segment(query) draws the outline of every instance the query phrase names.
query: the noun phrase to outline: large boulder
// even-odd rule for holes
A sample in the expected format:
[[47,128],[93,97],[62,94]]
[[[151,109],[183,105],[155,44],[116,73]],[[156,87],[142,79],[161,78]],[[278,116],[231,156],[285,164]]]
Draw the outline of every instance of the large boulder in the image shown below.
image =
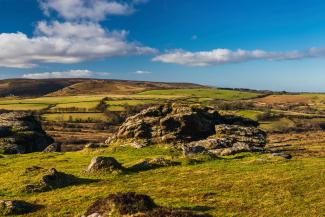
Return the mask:
[[39,121],[37,121],[35,117],[29,113],[25,112],[10,112],[0,114],[0,154],[11,154],[26,153],[43,151],[47,146],[53,143],[53,139],[47,135],[42,129]]
[[38,207],[37,205],[31,204],[24,201],[16,200],[0,200],[0,216],[13,215],[20,215],[29,213],[35,211]]
[[115,158],[111,157],[109,157],[97,156],[92,159],[87,169],[87,172],[102,172],[117,173],[122,172],[124,168]]
[[200,153],[210,153],[223,156],[230,155],[242,152],[248,152],[263,151],[266,144],[266,133],[258,128],[252,127],[247,127],[236,125],[232,125],[223,124],[215,126],[216,132],[213,136],[211,136],[207,139],[193,142],[182,145],[184,155],[188,155]]
[[257,122],[239,117],[236,118],[228,116],[221,116],[215,109],[208,107],[183,105],[181,104],[167,104],[165,105],[154,106],[144,110],[138,114],[130,117],[122,124],[114,137],[107,140],[107,143],[111,143],[121,141],[125,143],[134,144],[138,147],[142,147],[150,144],[163,143],[181,143],[201,140],[215,134],[215,124],[232,123],[240,124],[241,120],[243,125],[257,125]]

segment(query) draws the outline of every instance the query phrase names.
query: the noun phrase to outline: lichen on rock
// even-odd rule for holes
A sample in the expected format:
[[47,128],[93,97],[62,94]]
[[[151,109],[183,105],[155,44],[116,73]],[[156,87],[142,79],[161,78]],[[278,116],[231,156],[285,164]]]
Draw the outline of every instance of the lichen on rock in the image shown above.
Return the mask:
[[115,135],[107,140],[109,144],[113,143],[128,144],[136,148],[141,148],[153,144],[166,144],[175,145],[182,148],[185,155],[200,153],[208,153],[218,155],[228,155],[246,151],[262,151],[266,143],[266,133],[257,128],[258,122],[249,119],[236,116],[222,115],[212,108],[195,105],[194,106],[179,104],[166,104],[164,105],[154,106],[144,110],[138,114],[130,117],[122,124]]
[[40,123],[34,116],[27,112],[11,112],[0,114],[0,154],[16,154],[23,153],[38,152],[43,151],[49,144],[53,143],[53,139],[46,134],[41,127]]

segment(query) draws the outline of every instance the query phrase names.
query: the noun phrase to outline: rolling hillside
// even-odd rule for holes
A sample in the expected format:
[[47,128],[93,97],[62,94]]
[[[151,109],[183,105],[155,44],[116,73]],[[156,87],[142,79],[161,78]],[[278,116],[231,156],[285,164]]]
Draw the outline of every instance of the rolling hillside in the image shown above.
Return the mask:
[[107,80],[104,80],[75,78],[68,79],[42,79],[38,80],[34,79],[16,79],[0,80],[0,97],[13,96],[11,95],[22,97],[37,97],[46,95],[51,96],[60,96],[83,95],[90,94],[94,95],[99,94],[130,94],[137,93],[148,90],[163,89],[193,88],[198,88],[203,86],[195,84],[179,83],[146,82],[140,81]]
[[76,83],[82,82],[85,80],[83,79],[47,79],[41,80],[27,79],[10,79],[6,80],[0,80],[0,97],[4,97],[12,95],[16,96],[27,97],[33,97],[42,96],[47,94],[61,89]]
[[149,90],[166,89],[194,88],[202,87],[201,85],[186,83],[169,83],[155,82],[139,81],[117,80],[95,80],[91,79],[71,85],[55,92],[48,94],[48,96],[61,96],[84,95],[109,94],[133,94],[138,93]]

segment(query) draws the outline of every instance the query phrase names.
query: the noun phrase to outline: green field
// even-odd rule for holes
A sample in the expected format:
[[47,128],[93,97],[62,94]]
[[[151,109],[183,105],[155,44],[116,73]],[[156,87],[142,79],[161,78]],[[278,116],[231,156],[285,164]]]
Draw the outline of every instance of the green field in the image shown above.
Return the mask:
[[[124,148],[120,147],[98,151],[87,151],[51,154],[37,153],[0,158],[0,194],[2,198],[11,199],[19,199],[45,206],[36,212],[26,216],[52,216],[82,216],[88,206],[98,199],[105,197],[111,193],[133,191],[149,195],[160,205],[181,208],[210,214],[214,216],[293,216],[297,217],[312,216],[321,216],[325,211],[324,201],[325,187],[325,159],[314,157],[286,160],[279,158],[273,158],[266,154],[251,154],[245,153],[226,158],[218,158],[200,157],[201,163],[194,164],[188,159],[184,159],[179,152],[172,149],[155,147],[140,149]],[[182,163],[182,165],[146,171],[113,175],[105,174],[100,176],[96,175],[88,175],[82,172],[90,162],[91,158],[100,155],[114,157],[125,166],[130,166],[142,159],[162,156],[166,158],[171,158]],[[59,170],[83,178],[91,179],[91,183],[72,186],[50,191],[50,192],[26,194],[21,192],[23,186],[35,182],[38,176],[34,173],[26,174],[25,169],[32,166],[39,166],[45,168],[54,167]]]
[[0,109],[16,111],[19,110],[25,111],[30,110],[32,111],[46,109],[50,106],[48,104],[44,104],[26,103],[15,103],[11,104],[0,104]]
[[84,109],[88,110],[95,109],[99,103],[99,101],[84,101],[86,102],[69,103],[59,104],[52,108],[50,109],[53,110],[75,108]]
[[55,113],[53,114],[45,114],[41,116],[44,120],[48,121],[65,122],[79,122],[86,121],[93,122],[100,121],[98,122],[107,121],[110,119],[108,117],[101,113]]
[[201,98],[221,99],[222,100],[235,100],[248,99],[257,97],[262,94],[255,93],[239,91],[227,90],[209,88],[203,88],[201,89],[180,89],[162,90],[158,90],[146,91],[139,94],[137,95],[158,95],[179,96],[183,96]]
[[106,102],[107,105],[114,106],[120,105],[123,106],[123,105],[134,106],[138,105],[149,104],[157,103],[160,101],[148,99],[141,99],[137,100],[133,99],[128,99],[130,100],[111,100]]
[[258,116],[259,115],[264,113],[262,111],[252,110],[239,110],[237,111],[221,111],[221,113],[230,114],[239,116],[247,118],[254,120],[257,120]]

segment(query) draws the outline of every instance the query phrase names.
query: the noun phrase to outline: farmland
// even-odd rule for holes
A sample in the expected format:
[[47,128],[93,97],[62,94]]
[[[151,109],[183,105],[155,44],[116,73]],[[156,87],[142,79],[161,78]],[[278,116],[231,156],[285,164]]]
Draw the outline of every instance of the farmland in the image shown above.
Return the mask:
[[[160,205],[185,209],[214,216],[289,216],[316,216],[320,213],[324,213],[324,160],[325,154],[324,127],[325,119],[323,94],[270,94],[232,90],[199,88],[199,89],[150,90],[138,93],[65,96],[47,96],[32,98],[22,98],[12,97],[0,99],[0,109],[30,111],[39,116],[46,132],[58,141],[63,143],[62,150],[67,152],[47,154],[43,153],[34,153],[18,156],[0,156],[0,195],[4,195],[9,199],[20,199],[45,206],[41,210],[26,216],[44,216],[51,212],[55,216],[81,216],[92,202],[111,193],[122,191],[134,191],[150,195]],[[292,160],[272,157],[268,154],[243,153],[228,157],[215,158],[208,155],[200,155],[193,158],[184,157],[180,151],[169,146],[157,146],[140,149],[133,149],[128,147],[116,146],[94,150],[83,148],[88,143],[102,143],[117,130],[121,123],[129,116],[134,114],[149,106],[164,103],[176,103],[199,104],[215,107],[222,115],[236,115],[259,121],[261,128],[269,133],[267,148],[281,150],[294,156]],[[98,176],[85,174],[84,170],[92,158],[97,155],[114,157],[126,167],[132,166],[143,159],[162,157],[179,162],[177,166],[124,174],[109,174]],[[90,182],[86,184],[76,185],[47,192],[28,195],[21,192],[21,186],[31,183],[36,180],[37,176],[25,174],[25,169],[36,165],[45,169],[54,166],[60,171],[74,175]],[[9,171],[5,165],[11,165]],[[62,209],[63,200],[66,205]]]
[[261,123],[260,127],[269,132],[287,132],[291,130],[300,130],[310,129],[319,130],[324,127],[325,113],[325,94],[267,94],[258,92],[220,89],[212,88],[195,88],[191,89],[173,89],[149,90],[138,93],[118,94],[83,95],[71,96],[45,96],[33,98],[22,98],[16,97],[0,98],[0,109],[6,110],[23,111],[32,111],[39,114],[45,124],[45,128],[49,128],[50,132],[55,135],[57,131],[62,131],[63,123],[70,123],[71,129],[65,127],[65,130],[70,130],[83,129],[84,134],[80,134],[80,140],[89,139],[89,134],[94,134],[99,131],[94,130],[94,123],[96,128],[110,131],[114,131],[125,117],[133,114],[150,105],[165,103],[177,103],[200,104],[214,107],[224,114],[237,115],[259,121]]

